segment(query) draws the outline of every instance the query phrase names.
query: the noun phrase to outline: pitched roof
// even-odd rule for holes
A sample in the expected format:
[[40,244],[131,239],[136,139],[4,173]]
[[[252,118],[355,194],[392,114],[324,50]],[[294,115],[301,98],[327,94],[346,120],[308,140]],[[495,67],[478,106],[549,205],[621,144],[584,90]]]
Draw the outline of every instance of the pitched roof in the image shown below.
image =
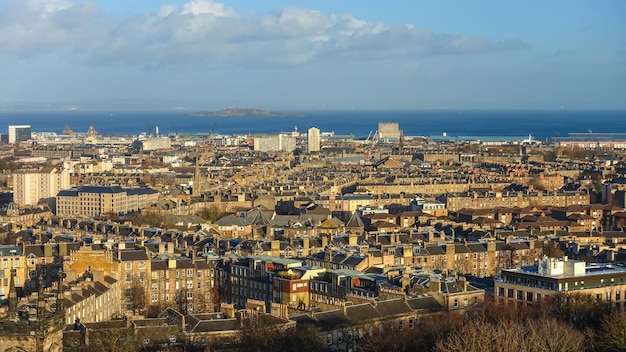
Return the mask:
[[360,217],[357,213],[358,212],[354,212],[349,220],[346,224],[345,227],[348,228],[364,228],[365,225]]

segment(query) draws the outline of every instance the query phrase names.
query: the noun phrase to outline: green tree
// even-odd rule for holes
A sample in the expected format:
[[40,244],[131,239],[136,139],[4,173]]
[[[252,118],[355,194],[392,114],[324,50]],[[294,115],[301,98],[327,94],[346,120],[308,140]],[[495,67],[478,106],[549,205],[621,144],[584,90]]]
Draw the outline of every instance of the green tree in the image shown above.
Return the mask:
[[197,212],[196,211],[196,215],[212,223],[225,216],[230,214],[232,213],[227,212],[223,209],[215,205],[209,205],[211,206],[206,206],[202,209]]
[[152,227],[163,228],[170,228],[174,226],[174,224],[166,215],[162,215],[157,213],[147,212],[149,213],[139,213],[135,214],[131,217],[131,221],[137,225],[144,225]]

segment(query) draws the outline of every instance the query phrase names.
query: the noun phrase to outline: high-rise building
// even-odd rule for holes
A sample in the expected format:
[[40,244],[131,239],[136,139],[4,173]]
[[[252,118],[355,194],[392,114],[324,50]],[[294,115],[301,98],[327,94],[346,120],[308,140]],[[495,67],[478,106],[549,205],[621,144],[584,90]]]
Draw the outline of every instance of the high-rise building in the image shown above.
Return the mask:
[[[13,173],[13,186],[14,202],[20,205],[36,205],[40,200],[44,199],[53,201],[59,191],[70,187],[70,173],[69,169],[62,166],[56,167],[47,166],[38,169],[18,170]],[[54,208],[54,205],[49,202],[48,205]]]
[[278,135],[264,136],[254,138],[254,150],[263,152],[278,151],[284,151],[291,152],[295,150],[296,146],[296,137],[284,135],[279,133]]
[[308,129],[307,135],[308,147],[308,151],[309,153],[314,152],[319,152],[320,150],[320,130],[317,128],[313,127]]
[[392,142],[396,142],[400,141],[403,137],[403,132],[399,128],[399,124],[396,122],[379,122],[377,134],[377,139],[379,142],[383,142],[387,143]]
[[8,143],[17,143],[23,141],[27,141],[31,139],[32,130],[30,125],[9,125],[8,128]]

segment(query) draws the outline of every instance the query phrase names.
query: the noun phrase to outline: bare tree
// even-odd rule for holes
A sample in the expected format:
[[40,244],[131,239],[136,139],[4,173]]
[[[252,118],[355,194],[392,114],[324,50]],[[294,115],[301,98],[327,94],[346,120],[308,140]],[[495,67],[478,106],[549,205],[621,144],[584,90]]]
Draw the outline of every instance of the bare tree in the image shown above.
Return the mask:
[[135,275],[132,280],[128,289],[129,295],[129,301],[134,314],[140,313],[141,311],[145,309],[146,305],[146,293],[144,285],[139,278]]
[[615,312],[602,318],[601,324],[596,336],[592,340],[595,342],[597,351],[605,351],[609,352],[626,351],[626,313],[622,312]]
[[244,352],[257,352],[266,351],[279,352],[283,351],[296,352],[321,352],[327,350],[320,336],[320,332],[315,328],[311,326],[303,326],[283,331],[274,328],[270,326],[257,326],[253,325],[246,328],[241,336],[241,341],[238,350]]
[[554,241],[545,241],[543,244],[542,249],[542,253],[547,256],[549,257],[556,258],[561,258],[565,255],[563,250],[560,248],[558,243]]
[[585,351],[585,338],[584,334],[576,330],[570,326],[551,318],[530,319],[525,324],[529,332],[529,345],[528,351],[539,352],[560,352],[581,351]]
[[523,325],[513,321],[502,321],[498,323],[493,323],[483,319],[477,319],[465,324],[461,329],[444,339],[437,341],[434,351],[439,352],[459,352],[463,351],[468,352],[479,352],[488,351],[507,352],[528,351],[528,341],[525,337],[527,333],[527,328]]

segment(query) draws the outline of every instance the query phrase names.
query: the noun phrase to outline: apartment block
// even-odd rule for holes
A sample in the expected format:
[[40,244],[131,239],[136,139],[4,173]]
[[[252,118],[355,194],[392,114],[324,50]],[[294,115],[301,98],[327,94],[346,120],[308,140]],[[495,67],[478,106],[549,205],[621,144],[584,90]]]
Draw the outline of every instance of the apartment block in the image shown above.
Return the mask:
[[[42,200],[53,200],[59,191],[70,188],[70,170],[62,166],[54,167],[48,166],[35,169],[16,170],[13,174],[13,188],[14,202],[19,205],[36,205]],[[51,206],[53,202],[46,202]]]
[[23,287],[27,279],[27,269],[25,257],[23,254],[23,249],[21,246],[11,245],[0,245],[0,302],[8,301],[11,282],[12,279],[14,287],[18,288]]
[[124,188],[117,186],[83,186],[75,189],[61,190],[57,195],[57,215],[62,217],[69,216],[79,216],[102,217],[108,214],[122,214],[143,209],[153,203],[157,202],[159,194],[157,191],[147,187],[133,188]]
[[196,259],[192,254],[193,258],[185,257],[173,257],[165,252],[151,260],[151,267],[148,296],[149,301],[147,305],[159,308],[173,306],[180,312],[184,314],[213,312],[218,299],[217,295],[215,271],[217,256],[208,254]]
[[497,302],[523,304],[533,304],[547,296],[559,293],[573,292],[591,295],[597,299],[612,305],[615,309],[624,310],[626,299],[626,267],[609,264],[587,264],[583,261],[571,260],[566,257],[561,259],[544,257],[537,265],[521,267],[502,271],[501,280],[495,280],[495,294]]

